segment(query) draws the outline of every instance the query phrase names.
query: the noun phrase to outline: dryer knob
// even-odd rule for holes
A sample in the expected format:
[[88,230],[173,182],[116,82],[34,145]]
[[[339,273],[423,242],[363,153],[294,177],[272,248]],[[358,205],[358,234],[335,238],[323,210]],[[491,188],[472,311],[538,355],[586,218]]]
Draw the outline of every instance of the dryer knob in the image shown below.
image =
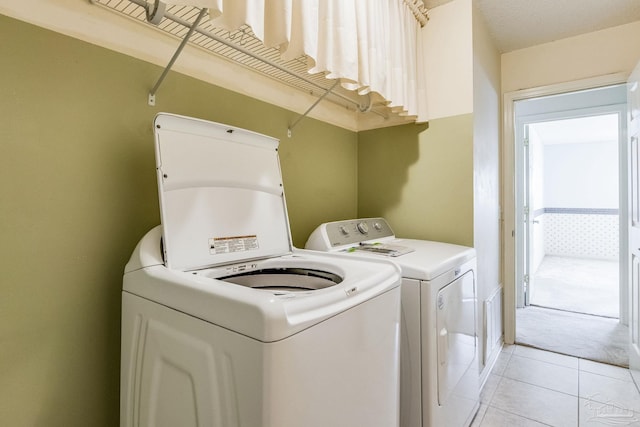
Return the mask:
[[361,222],[357,224],[357,228],[360,233],[363,234],[367,234],[368,232],[368,226],[366,222]]

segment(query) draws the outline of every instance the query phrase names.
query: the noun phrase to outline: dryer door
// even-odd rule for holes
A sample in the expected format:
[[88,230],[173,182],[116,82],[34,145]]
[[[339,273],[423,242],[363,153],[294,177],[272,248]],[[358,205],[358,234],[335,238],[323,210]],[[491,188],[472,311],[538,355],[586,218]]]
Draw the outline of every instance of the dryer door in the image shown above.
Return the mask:
[[[447,406],[463,417],[466,412],[463,407],[469,405],[472,409],[477,398],[478,380],[476,338],[476,305],[474,271],[469,271],[438,291],[436,301],[438,401],[439,406]],[[449,425],[458,425],[456,422]]]

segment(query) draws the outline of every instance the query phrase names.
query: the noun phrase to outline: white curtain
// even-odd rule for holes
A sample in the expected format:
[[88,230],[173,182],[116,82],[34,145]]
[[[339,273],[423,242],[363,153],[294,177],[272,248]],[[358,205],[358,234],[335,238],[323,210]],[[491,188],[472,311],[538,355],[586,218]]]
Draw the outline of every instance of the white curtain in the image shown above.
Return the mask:
[[306,55],[309,59],[309,73],[323,72],[330,79],[339,79],[344,88],[356,91],[361,94],[372,93],[375,99],[384,101],[397,113],[418,117],[419,102],[418,97],[423,91],[419,82],[420,26],[410,9],[404,4],[404,0],[166,0],[170,3],[209,8],[209,15],[213,25],[232,31],[247,23],[254,33],[268,47],[279,47],[284,60]]

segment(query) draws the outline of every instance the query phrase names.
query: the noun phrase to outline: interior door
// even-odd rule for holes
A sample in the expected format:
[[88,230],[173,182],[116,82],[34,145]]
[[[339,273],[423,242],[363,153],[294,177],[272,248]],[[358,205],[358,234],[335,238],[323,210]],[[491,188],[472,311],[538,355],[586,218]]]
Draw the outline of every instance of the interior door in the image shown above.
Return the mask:
[[522,280],[522,287],[520,299],[521,303],[518,307],[528,307],[531,294],[532,276],[533,238],[533,216],[534,216],[532,196],[533,166],[532,157],[532,151],[530,143],[530,127],[528,123],[524,123],[522,130],[523,134],[522,147],[522,178],[523,182],[522,193],[522,219],[523,223],[522,244],[522,275],[519,280]]
[[636,381],[640,381],[640,146],[640,64],[639,62],[627,82],[628,116],[628,127],[630,158],[630,194],[631,216],[629,238],[629,244],[631,259],[631,276],[629,316],[630,343],[629,356],[629,364]]
[[530,171],[529,148],[528,144],[529,136],[529,124],[521,120],[517,120],[516,125],[516,156],[515,160],[517,165],[516,170],[516,183],[515,199],[516,205],[515,216],[516,220],[515,229],[515,241],[516,253],[515,266],[516,288],[516,308],[524,308],[528,303],[527,291],[529,278],[531,246],[531,233],[529,209],[530,201]]
[[533,227],[534,209],[532,193],[532,179],[533,175],[532,164],[533,159],[530,135],[530,125],[525,123],[524,130],[524,198],[525,203],[524,208],[524,277],[523,281],[524,303],[527,307],[530,303],[530,299],[533,279],[532,268],[533,246]]

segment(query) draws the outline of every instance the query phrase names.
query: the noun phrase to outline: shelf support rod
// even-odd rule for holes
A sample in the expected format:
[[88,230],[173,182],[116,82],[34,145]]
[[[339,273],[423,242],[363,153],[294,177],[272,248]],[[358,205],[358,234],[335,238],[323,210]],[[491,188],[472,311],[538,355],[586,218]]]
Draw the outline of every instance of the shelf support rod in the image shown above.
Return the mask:
[[158,80],[154,86],[151,90],[149,94],[149,105],[155,105],[155,95],[161,84],[175,62],[181,53],[189,39],[198,26],[205,15],[207,11],[207,8],[202,8],[193,24],[189,28],[189,30],[185,37],[182,40],[179,46]]
[[304,118],[308,115],[310,111],[314,109],[318,103],[322,101],[326,96],[330,94],[335,87],[336,87],[340,80],[337,78],[333,85],[321,96],[300,116],[288,127],[288,137],[291,138],[293,128]]

